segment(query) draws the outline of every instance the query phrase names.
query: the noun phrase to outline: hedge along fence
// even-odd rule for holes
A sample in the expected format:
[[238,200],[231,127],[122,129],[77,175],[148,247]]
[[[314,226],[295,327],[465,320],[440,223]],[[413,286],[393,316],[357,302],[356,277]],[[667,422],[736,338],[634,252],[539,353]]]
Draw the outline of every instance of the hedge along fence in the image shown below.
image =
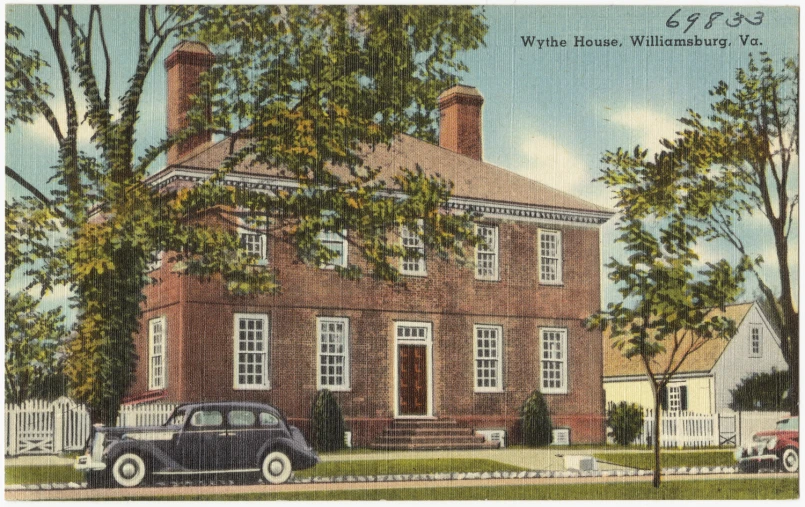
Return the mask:
[[[84,405],[79,405],[67,397],[62,397],[52,402],[41,400],[29,400],[19,405],[6,404],[4,408],[5,426],[5,452],[7,456],[47,454],[58,454],[65,451],[82,450],[90,433],[91,423],[89,412]],[[150,426],[163,424],[177,404],[144,404],[131,406],[122,406],[117,422],[117,426]]]

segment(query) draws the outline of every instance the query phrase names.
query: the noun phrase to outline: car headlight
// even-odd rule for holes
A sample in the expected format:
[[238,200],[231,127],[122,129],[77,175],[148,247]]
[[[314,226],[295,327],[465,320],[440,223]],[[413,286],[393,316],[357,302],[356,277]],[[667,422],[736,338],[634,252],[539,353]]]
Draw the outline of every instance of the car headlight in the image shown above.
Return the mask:
[[738,447],[735,451],[734,453],[736,461],[738,461],[742,458],[743,458],[745,450],[744,448]]
[[777,444],[777,438],[775,437],[770,438],[766,443],[766,447],[769,451],[775,448]]

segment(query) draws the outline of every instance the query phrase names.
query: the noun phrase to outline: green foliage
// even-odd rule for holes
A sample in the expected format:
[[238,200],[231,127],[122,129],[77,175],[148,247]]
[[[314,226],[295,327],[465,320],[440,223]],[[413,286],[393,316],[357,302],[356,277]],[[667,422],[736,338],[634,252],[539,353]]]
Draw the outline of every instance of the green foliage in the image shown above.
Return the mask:
[[[119,14],[119,6],[42,6],[36,7],[47,37],[32,42],[14,25],[6,25],[6,129],[44,117],[58,145],[59,164],[52,169],[50,195],[14,201],[6,206],[13,230],[7,256],[7,276],[24,271],[43,292],[66,285],[78,313],[66,365],[73,396],[90,406],[93,420],[113,424],[120,400],[130,384],[137,359],[133,345],[147,282],[146,267],[157,252],[164,252],[178,275],[220,280],[232,294],[244,297],[279,290],[276,274],[240,248],[235,223],[296,245],[300,259],[316,266],[335,255],[318,240],[320,231],[348,229],[352,261],[362,257],[374,278],[397,281],[396,260],[406,253],[387,238],[402,225],[412,226],[423,219],[423,240],[430,255],[465,261],[464,247],[477,243],[469,216],[441,213],[450,193],[451,184],[418,168],[403,168],[394,176],[379,180],[377,169],[362,164],[367,150],[381,149],[400,131],[434,140],[437,112],[435,97],[465,68],[457,56],[480,45],[487,29],[482,16],[471,7],[357,6],[238,6],[142,5],[131,8],[136,43],[130,50],[135,73],[124,77],[109,56],[103,18]],[[207,74],[187,128],[134,157],[143,86],[176,37],[207,41],[216,53],[216,65]],[[195,188],[164,193],[144,184],[158,155],[202,129],[229,135],[231,152],[213,177]],[[288,190],[270,194],[224,185],[225,175],[245,160],[278,168],[280,174],[295,180]],[[78,127],[82,123],[92,131],[91,149],[79,148]],[[60,83],[52,87],[37,75],[43,66],[52,66]],[[337,271],[347,278],[357,278],[364,273],[355,263]],[[65,103],[66,120],[53,112],[59,102]],[[43,224],[58,231],[45,242]],[[202,108],[204,102],[213,105],[211,118]],[[110,90],[125,89],[115,102]]]
[[642,433],[644,420],[643,413],[643,407],[635,403],[629,403],[624,401],[617,404],[611,404],[607,412],[607,425],[613,430],[610,434],[618,444],[625,446],[630,444]]
[[523,404],[520,410],[522,433],[523,445],[530,447],[542,447],[550,444],[552,440],[552,424],[549,410],[544,396],[538,390],[534,390],[529,396]]
[[326,389],[323,389],[318,392],[313,404],[312,413],[312,427],[313,435],[312,439],[313,447],[320,451],[335,451],[343,448],[345,444],[345,425],[341,409],[337,401],[330,391]]
[[774,370],[771,372],[755,373],[743,379],[735,389],[730,390],[732,397],[729,407],[733,410],[738,411],[758,410],[763,411],[784,411],[789,407],[788,392],[790,385],[790,374],[786,371],[778,371]]

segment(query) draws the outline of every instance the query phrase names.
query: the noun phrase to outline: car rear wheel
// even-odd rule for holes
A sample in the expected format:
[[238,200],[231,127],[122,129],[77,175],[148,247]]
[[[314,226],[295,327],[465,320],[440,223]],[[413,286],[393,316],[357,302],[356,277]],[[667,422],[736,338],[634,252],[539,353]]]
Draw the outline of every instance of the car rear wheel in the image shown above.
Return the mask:
[[122,487],[135,487],[141,485],[145,480],[148,474],[147,466],[142,458],[138,455],[134,453],[124,453],[115,460],[112,469],[112,476],[117,484]]
[[788,447],[783,450],[781,456],[780,463],[780,467],[783,471],[791,473],[797,473],[799,466],[798,449],[792,447]]
[[265,481],[271,484],[281,484],[285,482],[290,478],[292,471],[291,462],[287,455],[278,451],[267,454],[263,460],[261,468],[262,476]]

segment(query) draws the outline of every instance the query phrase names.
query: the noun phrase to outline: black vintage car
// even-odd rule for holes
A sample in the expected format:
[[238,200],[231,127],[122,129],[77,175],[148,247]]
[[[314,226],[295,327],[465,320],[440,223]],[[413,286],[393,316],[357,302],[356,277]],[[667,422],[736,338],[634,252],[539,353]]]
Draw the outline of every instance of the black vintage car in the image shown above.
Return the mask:
[[235,475],[239,477],[261,476],[267,483],[278,484],[288,481],[293,471],[313,467],[319,460],[317,454],[311,449],[298,429],[290,425],[276,408],[266,404],[243,402],[219,402],[211,403],[185,404],[177,407],[164,425],[153,427],[95,427],[90,435],[85,454],[77,458],[75,468],[85,472],[89,487],[96,487],[112,483],[124,487],[136,487],[157,476],[170,480],[170,476],[181,477],[208,475]]

